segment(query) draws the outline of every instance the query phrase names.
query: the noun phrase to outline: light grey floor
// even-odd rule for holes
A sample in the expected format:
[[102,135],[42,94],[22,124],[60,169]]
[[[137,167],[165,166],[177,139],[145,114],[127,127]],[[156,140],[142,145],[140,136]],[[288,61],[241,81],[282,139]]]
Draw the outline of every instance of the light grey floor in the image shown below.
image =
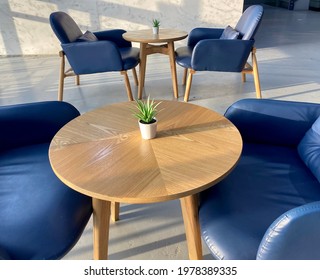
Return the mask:
[[[320,103],[320,12],[308,11],[290,11],[283,9],[265,6],[265,13],[260,30],[256,37],[257,54],[263,98],[315,102]],[[121,205],[120,221],[111,224],[110,232],[109,251],[110,259],[134,259],[157,260],[169,259],[182,260],[188,258],[183,225],[179,201],[172,201],[164,203],[139,205]],[[58,84],[59,56],[33,56],[31,57],[20,57],[0,58],[0,105],[33,102],[43,100],[56,100]],[[255,98],[255,91],[252,76],[248,76],[247,82],[243,84],[239,73],[227,73],[199,72],[194,77],[190,98],[190,102],[224,113],[225,109],[234,102],[243,98]],[[81,86],[75,86],[72,78],[66,80],[64,100],[71,103],[79,109],[82,113],[100,106],[127,100],[123,78],[118,72],[81,76]],[[148,57],[145,89],[144,95],[157,99],[173,99],[173,95],[168,57],[161,55],[153,55]],[[91,220],[82,237],[74,248],[64,259],[92,259],[92,222]],[[183,101],[184,88],[181,84],[182,69],[178,66],[179,90],[180,96],[179,101]],[[204,244],[204,259],[211,259],[207,249]],[[133,83],[131,72],[130,77],[134,95],[137,96],[137,89]]]

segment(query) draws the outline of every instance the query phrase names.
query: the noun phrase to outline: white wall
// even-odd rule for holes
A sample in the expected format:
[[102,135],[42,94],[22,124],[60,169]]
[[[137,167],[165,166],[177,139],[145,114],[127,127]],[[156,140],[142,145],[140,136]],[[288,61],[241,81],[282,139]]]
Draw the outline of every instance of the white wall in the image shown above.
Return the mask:
[[242,12],[243,6],[243,0],[124,0],[45,0],[0,0],[0,28],[1,32],[0,41],[0,55],[33,55],[56,54],[60,48],[57,40],[50,27],[48,20],[50,13],[54,11],[61,10],[70,14],[79,25],[83,31],[88,30],[95,31],[104,29],[119,28],[130,30],[149,28],[152,18],[156,17],[160,19],[163,28],[175,28],[189,31],[196,26],[219,26],[223,27],[229,24],[232,25],[236,23]]

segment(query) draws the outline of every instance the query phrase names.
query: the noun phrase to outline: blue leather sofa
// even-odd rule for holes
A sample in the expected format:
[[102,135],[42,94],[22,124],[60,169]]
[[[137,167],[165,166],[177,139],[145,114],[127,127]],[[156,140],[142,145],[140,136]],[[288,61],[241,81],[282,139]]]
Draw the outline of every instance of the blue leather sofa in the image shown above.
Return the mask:
[[320,116],[320,104],[260,99],[244,99],[235,103],[226,111],[225,115],[239,130],[243,139],[243,150],[239,162],[231,174],[219,183],[200,194],[199,216],[202,236],[215,259],[249,260],[254,259],[320,259]]
[[35,259],[60,259],[72,249],[82,234],[92,214],[92,203],[91,198],[76,192],[66,186],[55,176],[49,163],[48,150],[50,143],[56,132],[65,124],[79,115],[78,111],[69,103],[54,101],[43,102],[5,106],[0,107],[0,238],[0,259],[20,259],[24,260]]

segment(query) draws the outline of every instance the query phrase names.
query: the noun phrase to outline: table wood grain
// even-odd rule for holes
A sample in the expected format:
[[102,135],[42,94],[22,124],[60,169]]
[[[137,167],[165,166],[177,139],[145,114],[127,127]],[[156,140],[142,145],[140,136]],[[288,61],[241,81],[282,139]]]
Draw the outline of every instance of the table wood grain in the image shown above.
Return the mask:
[[[214,185],[230,173],[239,159],[242,148],[242,140],[240,134],[234,125],[221,115],[211,110],[190,103],[162,100],[159,106],[158,121],[158,130],[156,138],[147,140],[141,138],[137,120],[133,116],[134,101],[109,105],[86,113],[73,120],[63,127],[55,136],[51,143],[49,150],[49,156],[52,167],[56,175],[67,185],[73,189],[96,199],[97,213],[103,212],[98,209],[110,208],[110,202],[139,203],[152,203],[177,199],[181,200],[189,249],[196,253],[191,253],[190,258],[195,259],[201,258],[201,249],[193,246],[201,247],[197,216],[196,194]],[[109,223],[109,218],[96,216],[100,224]],[[98,258],[107,258],[107,253],[97,254]],[[99,237],[101,242],[106,246],[103,237]],[[105,250],[97,245],[97,251]],[[109,230],[102,226],[104,232]],[[190,245],[189,241],[197,244]]]

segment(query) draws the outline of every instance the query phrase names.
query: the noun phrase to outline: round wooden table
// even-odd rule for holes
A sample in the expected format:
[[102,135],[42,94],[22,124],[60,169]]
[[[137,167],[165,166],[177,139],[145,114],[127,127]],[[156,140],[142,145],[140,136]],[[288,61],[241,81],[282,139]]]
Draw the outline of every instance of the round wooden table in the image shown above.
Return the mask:
[[134,101],[111,105],[88,112],[71,121],[57,133],[51,143],[49,150],[49,156],[52,167],[56,175],[67,185],[77,191],[93,198],[94,248],[94,259],[106,259],[108,255],[108,245],[111,202],[140,203],[150,203],[180,199],[185,227],[190,259],[202,259],[202,253],[200,232],[198,220],[197,195],[200,191],[207,189],[227,176],[236,164],[240,156],[242,148],[242,139],[236,127],[229,121],[221,115],[211,110],[189,103],[174,101],[164,101],[159,105],[158,124],[158,130],[156,138],[149,140],[142,140],[137,121],[132,115]]
[[133,31],[129,31],[123,34],[123,38],[128,41],[140,43],[140,57],[139,76],[138,95],[138,99],[141,99],[145,81],[146,61],[147,55],[158,53],[169,55],[173,88],[175,98],[178,98],[178,90],[176,69],[174,41],[182,40],[188,36],[188,32],[172,29],[159,29],[159,34],[153,34],[151,28],[149,29]]

